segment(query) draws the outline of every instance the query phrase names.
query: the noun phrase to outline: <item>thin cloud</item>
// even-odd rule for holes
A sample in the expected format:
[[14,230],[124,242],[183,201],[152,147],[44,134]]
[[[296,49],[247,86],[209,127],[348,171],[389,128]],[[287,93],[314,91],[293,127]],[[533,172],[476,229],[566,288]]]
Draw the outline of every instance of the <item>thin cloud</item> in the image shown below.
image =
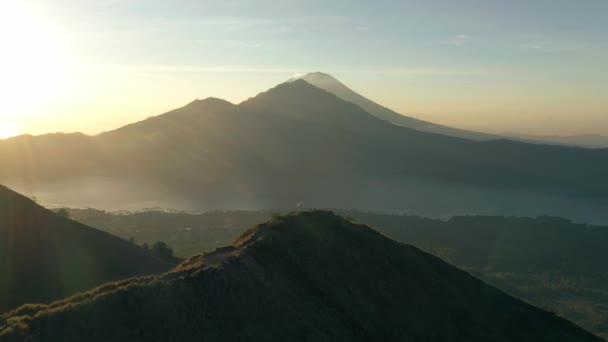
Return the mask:
[[139,0],[98,0],[96,3],[101,6],[106,7],[110,7],[110,6],[126,4],[138,1]]
[[194,39],[190,41],[194,43],[194,44],[199,45],[207,46],[211,48],[217,47],[226,48],[247,48],[251,49],[262,48],[263,46],[261,43],[249,40],[220,39]]
[[136,72],[167,73],[218,73],[222,74],[231,73],[240,73],[244,74],[249,73],[255,73],[264,74],[273,73],[277,74],[284,73],[292,73],[299,68],[282,68],[260,67],[236,66],[207,66],[185,65],[114,65],[92,64],[80,66],[82,70],[95,72],[100,71]]
[[584,50],[587,46],[587,44],[581,42],[567,41],[536,41],[525,43],[520,45],[520,48],[524,49],[533,50],[538,50],[560,52]]
[[465,45],[466,44],[470,41],[472,37],[468,35],[464,34],[460,34],[453,37],[448,40],[441,41],[440,43],[444,45],[459,46]]
[[[300,74],[302,70],[307,70],[311,71],[319,69],[315,67],[263,67],[241,66],[208,66],[186,65],[105,65],[97,64],[83,66],[82,69],[88,71],[107,71],[130,72],[171,73],[198,73],[221,74]],[[435,68],[431,67],[423,68],[368,68],[350,67],[346,68],[342,67],[328,67],[324,69],[330,73],[343,73],[377,75],[404,75],[437,76],[476,75],[483,74],[496,73],[496,70],[483,69]]]
[[428,76],[473,75],[496,73],[496,70],[482,69],[470,69],[448,68],[394,68],[396,69],[389,68],[387,69],[360,69],[340,70],[340,72],[356,73],[361,74],[384,75],[413,75]]
[[214,28],[218,28],[225,31],[239,32],[243,31],[249,33],[253,32],[260,33],[271,33],[275,34],[301,32],[317,30],[322,30],[331,27],[342,26],[353,21],[351,18],[339,16],[317,16],[271,19],[252,18],[242,17],[225,17],[219,16],[196,20],[165,21],[160,25],[179,26],[193,26]]

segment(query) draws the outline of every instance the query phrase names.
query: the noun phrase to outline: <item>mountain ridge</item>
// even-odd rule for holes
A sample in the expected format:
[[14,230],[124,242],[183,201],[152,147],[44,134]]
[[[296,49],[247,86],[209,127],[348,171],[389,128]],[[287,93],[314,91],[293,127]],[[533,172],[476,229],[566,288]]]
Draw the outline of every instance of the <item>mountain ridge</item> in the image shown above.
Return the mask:
[[[108,208],[76,194],[62,195],[63,189],[90,188],[100,189],[96,194],[117,191],[104,196],[113,207],[124,202],[123,208],[141,202],[147,203],[151,198],[156,199],[165,207],[200,210],[231,209],[264,209],[287,203],[304,202],[316,207],[353,208],[374,210],[407,211],[429,216],[463,214],[563,215],[587,221],[608,220],[601,204],[608,201],[608,188],[602,177],[608,170],[607,150],[588,150],[582,148],[528,144],[506,140],[477,141],[425,132],[395,125],[374,116],[359,107],[305,81],[284,83],[236,106],[222,101],[203,101],[94,137],[81,137],[76,140],[56,139],[51,143],[34,138],[21,142],[0,144],[0,164],[9,166],[0,170],[0,181],[20,181],[33,189],[42,188],[39,197],[48,202],[61,205],[61,197],[69,196],[79,205]],[[164,203],[175,200],[179,205]]]
[[343,100],[355,103],[372,115],[397,125],[424,132],[439,134],[455,137],[482,141],[499,139],[504,138],[496,135],[454,128],[436,124],[408,116],[400,114],[384,106],[378,104],[357,93],[329,74],[321,72],[312,72],[298,78],[304,80],[315,86],[334,94]]
[[310,211],[281,216],[252,228],[229,246],[202,256],[193,257],[164,275],[138,278],[112,284],[48,305],[22,307],[3,317],[9,327],[0,332],[0,341],[11,341],[31,337],[38,342],[59,339],[68,342],[87,338],[91,341],[118,340],[199,340],[230,341],[241,338],[250,340],[355,341],[381,340],[472,341],[483,340],[516,341],[601,341],[597,337],[558,317],[508,296],[417,248],[392,241],[366,226],[348,221],[330,212]]
[[608,148],[608,136],[596,134],[557,135],[544,135],[522,134],[510,132],[507,132],[502,134],[502,135],[523,141],[534,143],[540,143],[570,146],[577,146],[587,148],[600,149],[604,149]]
[[67,219],[39,206],[32,200],[24,197],[0,185],[0,312],[27,303],[54,300],[95,286],[107,281],[139,275],[162,272],[170,268],[169,264],[149,254],[139,247],[109,234]]
[[293,78],[289,80],[303,79],[315,86],[328,91],[332,93],[346,101],[352,102],[360,106],[371,114],[379,118],[400,126],[406,127],[425,132],[433,133],[462,138],[482,141],[501,140],[503,139],[521,141],[526,143],[571,146],[596,149],[601,148],[608,148],[608,137],[598,135],[586,134],[567,136],[546,136],[511,133],[494,134],[450,127],[425,121],[409,116],[398,113],[365,97],[351,89],[330,74],[319,72],[312,72],[301,76]]
[[[541,144],[599,149],[608,149],[608,137],[595,134],[557,135],[534,135],[509,132],[501,133],[487,133],[445,126],[398,113],[367,98],[351,89],[331,75],[323,72],[318,71],[290,78],[286,83],[303,80],[348,102],[354,103],[369,113],[381,119],[403,127],[411,128],[418,131],[480,141],[503,140],[513,140],[533,144]],[[235,105],[228,101],[215,97],[209,97],[204,99],[196,99],[183,107],[195,107],[199,104],[208,101]],[[9,140],[22,137],[39,137],[51,134],[79,134],[90,137],[103,134],[108,132],[90,135],[76,132],[72,133],[50,133],[39,135],[24,134],[0,140]],[[246,103],[253,98],[240,102]]]

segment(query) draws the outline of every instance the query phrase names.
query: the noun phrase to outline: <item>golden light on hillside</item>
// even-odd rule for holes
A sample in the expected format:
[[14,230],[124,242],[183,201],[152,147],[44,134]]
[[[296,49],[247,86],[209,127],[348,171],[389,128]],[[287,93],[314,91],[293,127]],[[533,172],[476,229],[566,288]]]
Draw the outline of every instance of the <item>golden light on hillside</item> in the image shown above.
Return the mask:
[[[73,73],[70,72],[70,63],[65,42],[56,26],[44,13],[40,13],[36,8],[29,7],[18,1],[7,1],[0,4],[0,39],[2,50],[0,57],[0,98],[2,105],[4,118],[0,118],[0,123],[9,116],[17,117],[26,111],[68,95]],[[0,126],[2,130],[0,134],[7,135],[16,133],[9,126]]]

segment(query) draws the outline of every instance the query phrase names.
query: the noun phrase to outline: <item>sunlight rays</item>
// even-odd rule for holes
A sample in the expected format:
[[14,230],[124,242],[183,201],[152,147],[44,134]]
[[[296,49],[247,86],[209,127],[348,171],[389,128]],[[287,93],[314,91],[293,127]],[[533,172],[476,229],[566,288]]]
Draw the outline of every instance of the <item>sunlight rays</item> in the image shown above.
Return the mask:
[[[71,94],[74,73],[68,53],[66,41],[59,30],[46,14],[40,13],[36,9],[19,2],[12,1],[0,3],[0,42],[2,49],[0,56],[0,99],[3,105],[3,112],[0,116],[0,124],[8,118],[16,118],[26,112],[41,108],[45,105]],[[0,125],[0,135],[9,136],[15,134],[14,128],[4,125]]]

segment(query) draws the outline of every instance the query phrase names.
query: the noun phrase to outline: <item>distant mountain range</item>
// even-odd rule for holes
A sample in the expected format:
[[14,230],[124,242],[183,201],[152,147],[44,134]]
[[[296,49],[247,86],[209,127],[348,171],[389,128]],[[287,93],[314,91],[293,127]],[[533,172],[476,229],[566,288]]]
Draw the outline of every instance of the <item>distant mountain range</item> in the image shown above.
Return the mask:
[[34,202],[0,185],[0,313],[26,303],[45,302],[62,298],[99,285],[108,281],[166,271],[172,266],[154,257],[139,247],[126,241],[76,222],[69,220],[41,207]]
[[432,123],[400,114],[390,109],[380,105],[368,99],[349,88],[331,75],[319,72],[313,72],[295,79],[302,79],[337,96],[342,99],[356,104],[369,113],[379,118],[401,126],[411,128],[419,131],[439,134],[468,139],[484,141],[502,139],[506,138],[525,142],[584,147],[591,148],[608,148],[608,136],[594,135],[550,136],[526,135],[513,133],[495,134],[491,134],[453,128]]
[[529,135],[513,133],[504,133],[503,136],[511,137],[517,140],[540,143],[548,143],[569,146],[576,146],[590,148],[608,148],[608,136],[588,134],[576,135],[563,135],[565,136],[553,135],[542,136],[534,135]]
[[281,84],[238,105],[217,99],[198,100],[174,111],[95,136],[64,134],[19,137],[0,142],[0,180],[23,193],[34,194],[45,203],[119,209],[156,206],[201,210],[218,209],[262,209],[302,203],[310,207],[353,208],[381,211],[404,211],[431,216],[450,216],[456,214],[505,214],[528,215],[552,214],[592,222],[608,222],[608,183],[604,180],[608,170],[608,151],[522,143],[505,140],[478,141],[419,131],[393,124],[370,114],[358,105],[344,100],[303,80],[297,80]]
[[94,290],[47,305],[24,306],[0,318],[0,341],[6,341],[208,341],[468,341],[602,341],[596,337],[567,321],[512,297],[414,247],[394,242],[364,225],[353,223],[329,212],[313,211],[279,217],[250,229],[231,245],[202,256],[192,257],[169,273],[106,284]]

